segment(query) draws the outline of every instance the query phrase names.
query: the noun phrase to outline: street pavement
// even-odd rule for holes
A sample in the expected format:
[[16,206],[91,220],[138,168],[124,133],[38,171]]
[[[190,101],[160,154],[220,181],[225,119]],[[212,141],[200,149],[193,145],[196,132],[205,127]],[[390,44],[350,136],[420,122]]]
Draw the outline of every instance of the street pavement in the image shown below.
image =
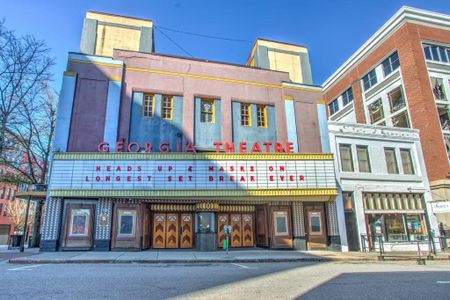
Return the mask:
[[0,299],[166,299],[170,298],[191,299],[378,299],[448,299],[450,292],[450,261],[433,261],[424,266],[411,261],[383,262],[370,263],[366,262],[305,262],[249,263],[147,264],[128,263],[100,264],[35,264],[19,265],[1,261],[0,266]]

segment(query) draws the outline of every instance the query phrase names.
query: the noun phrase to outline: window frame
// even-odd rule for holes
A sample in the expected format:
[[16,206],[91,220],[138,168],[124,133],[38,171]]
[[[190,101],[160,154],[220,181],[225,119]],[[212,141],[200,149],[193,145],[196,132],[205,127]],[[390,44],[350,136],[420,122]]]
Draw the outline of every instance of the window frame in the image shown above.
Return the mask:
[[[385,115],[382,98],[379,98],[374,101],[373,101],[369,104],[367,106],[369,117],[371,123],[369,124],[374,124],[384,119],[385,119],[386,116]],[[381,116],[379,119],[375,120],[373,119],[371,110],[372,111],[371,107],[376,104],[374,103],[379,103],[381,111]]]
[[[388,174],[399,174],[399,170],[398,161],[396,153],[395,148],[387,147],[384,148],[385,159],[387,171]],[[394,163],[393,161],[395,168],[395,172],[390,172],[389,167],[387,156],[387,151],[392,151],[393,155]]]
[[[144,93],[143,95],[142,106],[141,117],[146,118],[154,118],[155,96],[154,94]],[[147,111],[152,115],[145,115],[147,106],[148,107],[151,108],[151,112],[149,108]],[[146,99],[149,95],[151,98],[151,100]],[[150,105],[147,104],[150,103]]]
[[[161,106],[161,119],[166,120],[172,120],[173,118],[173,96],[169,95],[162,95]],[[165,107],[165,103],[166,104],[169,103],[169,107]],[[167,111],[169,112],[170,116],[167,116]],[[170,99],[170,101],[167,101],[165,100]]]
[[[356,151],[358,164],[358,168],[360,173],[371,173],[371,164],[370,160],[369,149],[367,145],[356,145]],[[359,150],[365,150],[366,155],[367,157],[367,161],[368,171],[361,171],[361,162],[359,154]]]
[[[85,237],[89,235],[89,229],[90,223],[91,213],[90,209],[84,208],[73,208],[71,211],[69,226],[69,236],[74,237]],[[73,227],[74,217],[77,216],[85,216],[86,218],[84,222],[84,232],[82,233],[73,233]]]
[[378,83],[378,80],[375,68],[370,71],[362,78],[364,91],[367,91]]
[[331,116],[335,114],[339,111],[339,103],[337,98],[335,99],[328,104],[330,115]]
[[[122,208],[118,209],[118,224],[117,229],[118,233],[118,237],[134,237],[136,232],[136,225],[137,213],[135,209],[131,209]],[[126,216],[124,215],[128,216],[131,215],[132,219],[132,231],[130,234],[121,232],[122,222],[122,216]]]
[[[274,211],[274,235],[277,236],[285,236],[289,235],[289,227],[288,212],[286,211]],[[285,231],[279,231],[278,224],[277,220],[279,217],[284,219],[285,224]]]
[[[256,105],[257,125],[257,127],[262,128],[266,128],[268,127],[267,116],[267,106],[265,105]],[[259,111],[262,107],[262,121],[265,123],[261,125],[260,124],[260,111]]]
[[[250,127],[252,126],[252,119],[251,108],[251,104],[249,103],[240,103],[241,124],[241,126]],[[248,113],[244,114],[243,108],[246,107],[247,112]],[[247,119],[247,124],[244,124],[244,117],[248,118]]]
[[[382,62],[381,64],[383,71],[383,73],[385,77],[392,73],[400,67],[400,62],[397,51],[396,51],[393,53]],[[396,60],[393,59],[394,56],[396,56]],[[395,67],[394,66],[395,63],[398,63]],[[388,69],[388,72],[385,71]]]
[[[206,124],[214,124],[215,122],[215,99],[211,99],[201,98],[200,101],[200,122]],[[211,105],[211,111],[203,111],[203,103],[210,103]],[[202,121],[202,115],[211,115],[211,121],[206,121],[209,119],[203,119]]]
[[[398,112],[401,110],[406,107],[406,102],[403,91],[402,86],[399,86],[395,88],[387,93],[387,97],[389,102],[390,109],[390,113],[393,114]],[[395,110],[394,109],[395,107],[393,106],[392,99],[392,95],[398,92],[400,92],[401,96],[401,98],[403,101],[403,106],[400,107]]]
[[[354,98],[353,91],[352,92],[352,87],[349,87],[345,92],[341,94],[342,98],[343,107],[344,107],[348,104],[352,102],[353,102]],[[351,95],[351,97],[348,96]]]
[[[339,149],[339,154],[340,158],[341,170],[343,172],[354,172],[355,170],[354,166],[352,150],[352,146],[349,144],[340,144],[338,145]],[[344,170],[343,158],[342,153],[342,148],[346,147],[349,151],[350,157],[349,159],[351,164],[351,170]]]
[[[400,157],[402,164],[403,174],[408,175],[415,175],[415,169],[412,157],[411,149],[405,148],[400,148]],[[405,165],[402,153],[407,153],[407,156],[409,160],[411,171],[411,173],[406,173],[405,170]]]

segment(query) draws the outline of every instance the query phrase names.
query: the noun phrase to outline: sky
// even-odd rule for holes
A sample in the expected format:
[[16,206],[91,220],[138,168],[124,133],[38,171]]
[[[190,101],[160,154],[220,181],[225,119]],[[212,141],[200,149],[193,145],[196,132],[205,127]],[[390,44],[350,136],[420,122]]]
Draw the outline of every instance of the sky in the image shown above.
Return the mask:
[[[165,31],[168,36],[175,41],[196,58],[240,64],[245,63],[251,50],[252,42],[258,37],[307,46],[309,52],[314,84],[320,85],[379,28],[399,9],[404,5],[450,14],[450,0],[416,0],[412,1],[380,0],[356,0],[352,1],[340,0],[299,0],[295,1],[281,0],[227,0],[223,1],[211,0],[43,0],[0,0],[0,18],[4,18],[8,28],[16,31],[18,35],[31,34],[46,42],[51,49],[51,55],[56,58],[53,87],[59,91],[69,51],[78,52],[83,22],[86,12],[90,10],[135,17],[150,19],[158,26],[200,34],[242,40],[246,41],[242,42],[211,39]],[[186,54],[159,32],[155,29],[155,46],[158,53],[186,56]]]

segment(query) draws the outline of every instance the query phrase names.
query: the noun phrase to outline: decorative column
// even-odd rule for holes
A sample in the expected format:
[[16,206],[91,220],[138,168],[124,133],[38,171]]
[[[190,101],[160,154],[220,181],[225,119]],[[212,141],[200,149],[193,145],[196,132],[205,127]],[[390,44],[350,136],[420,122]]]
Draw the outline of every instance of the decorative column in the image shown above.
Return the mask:
[[94,246],[93,251],[109,251],[110,249],[111,234],[112,220],[112,208],[113,206],[112,199],[106,198],[100,198],[96,206],[95,233]]
[[327,226],[328,234],[330,242],[330,246],[331,250],[341,251],[341,240],[339,234],[339,229],[338,224],[337,213],[336,202],[332,201],[334,202],[327,202],[326,204],[327,220]]
[[306,250],[306,243],[305,226],[303,208],[303,203],[301,202],[293,202],[292,205],[293,230],[294,245],[294,249],[301,250]]
[[62,202],[63,202],[62,198],[56,198],[48,197],[46,201],[44,213],[44,219],[42,229],[42,236],[40,244],[40,252],[50,252],[57,251],[58,245],[59,236],[61,224]]

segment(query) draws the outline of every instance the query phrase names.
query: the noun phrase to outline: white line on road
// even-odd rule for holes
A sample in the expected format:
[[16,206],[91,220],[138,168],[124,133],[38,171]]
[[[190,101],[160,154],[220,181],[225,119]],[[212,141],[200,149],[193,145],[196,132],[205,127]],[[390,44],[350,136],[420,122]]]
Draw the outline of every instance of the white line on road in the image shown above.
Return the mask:
[[442,284],[450,284],[450,281],[438,281],[435,283]]
[[31,268],[43,266],[46,264],[42,264],[40,265],[29,265],[16,268],[8,269],[10,271],[27,270],[31,270]]
[[236,263],[232,263],[232,264],[241,268],[248,269],[250,269],[250,267]]

